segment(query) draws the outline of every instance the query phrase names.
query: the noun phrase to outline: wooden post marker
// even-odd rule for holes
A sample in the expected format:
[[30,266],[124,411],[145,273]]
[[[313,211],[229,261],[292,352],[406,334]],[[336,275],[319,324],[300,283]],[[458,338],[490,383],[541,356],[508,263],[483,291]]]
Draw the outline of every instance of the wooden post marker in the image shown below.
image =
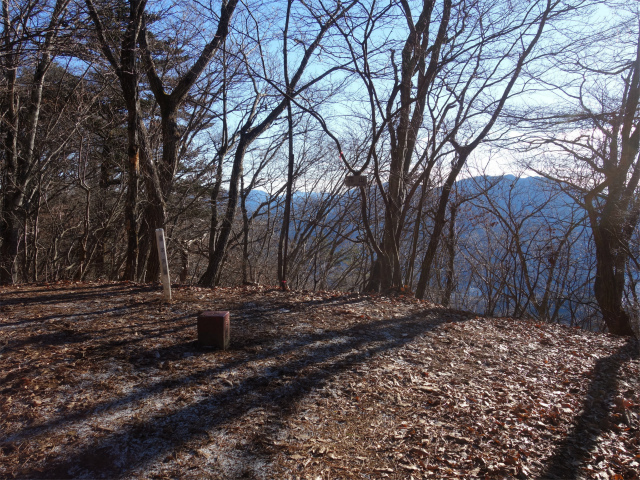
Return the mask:
[[228,311],[205,311],[200,314],[197,320],[198,340],[199,346],[214,346],[226,351],[229,348],[230,338],[230,320]]
[[161,271],[161,279],[163,286],[163,296],[164,300],[171,301],[171,288],[167,255],[166,250],[165,238],[164,233],[164,229],[160,228],[155,230],[156,236],[158,253]]

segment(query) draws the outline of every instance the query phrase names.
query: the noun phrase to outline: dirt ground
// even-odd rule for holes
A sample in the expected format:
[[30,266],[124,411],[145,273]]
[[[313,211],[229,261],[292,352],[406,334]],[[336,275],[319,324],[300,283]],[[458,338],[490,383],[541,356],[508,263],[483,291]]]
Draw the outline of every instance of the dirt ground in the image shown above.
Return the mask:
[[[0,478],[230,478],[301,479],[384,478],[397,479],[442,478],[553,478],[638,479],[640,470],[640,357],[637,341],[556,326],[509,319],[484,318],[404,297],[365,296],[335,292],[283,292],[264,286],[210,289],[178,286],[170,303],[161,302],[159,287],[129,283],[64,283],[0,287]],[[196,316],[203,310],[231,311],[231,348],[225,352],[197,346]]]

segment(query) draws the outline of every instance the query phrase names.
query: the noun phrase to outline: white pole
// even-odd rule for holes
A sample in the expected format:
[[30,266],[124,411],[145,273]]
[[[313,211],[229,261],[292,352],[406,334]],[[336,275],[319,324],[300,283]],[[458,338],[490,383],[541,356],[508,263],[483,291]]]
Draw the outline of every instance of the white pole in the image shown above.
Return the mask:
[[163,298],[166,300],[171,300],[171,288],[167,255],[166,251],[164,231],[161,227],[155,231],[156,235],[158,253],[161,270],[161,279],[163,286]]

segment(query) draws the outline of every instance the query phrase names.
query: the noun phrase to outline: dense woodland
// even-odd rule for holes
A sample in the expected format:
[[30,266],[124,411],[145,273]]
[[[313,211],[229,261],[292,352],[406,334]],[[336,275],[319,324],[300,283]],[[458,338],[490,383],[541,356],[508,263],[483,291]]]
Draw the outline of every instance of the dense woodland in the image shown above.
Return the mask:
[[[484,314],[532,318],[632,335],[638,316],[640,181],[640,6],[612,0],[491,0],[229,1],[3,0],[0,42],[0,171],[0,283],[95,279],[152,282],[159,278],[154,230],[165,228],[173,280],[207,287],[256,283],[277,284],[286,289],[394,292]],[[505,164],[516,176],[498,177],[488,165]],[[345,176],[366,176],[366,184],[352,188],[345,186]]]

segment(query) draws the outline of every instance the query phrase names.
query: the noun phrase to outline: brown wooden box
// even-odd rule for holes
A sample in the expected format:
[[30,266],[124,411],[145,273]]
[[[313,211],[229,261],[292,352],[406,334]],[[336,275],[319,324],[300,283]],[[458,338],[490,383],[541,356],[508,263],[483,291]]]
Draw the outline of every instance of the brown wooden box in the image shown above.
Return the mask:
[[228,311],[204,311],[199,315],[197,320],[198,342],[200,346],[211,346],[226,350],[229,348],[230,338],[230,320]]

